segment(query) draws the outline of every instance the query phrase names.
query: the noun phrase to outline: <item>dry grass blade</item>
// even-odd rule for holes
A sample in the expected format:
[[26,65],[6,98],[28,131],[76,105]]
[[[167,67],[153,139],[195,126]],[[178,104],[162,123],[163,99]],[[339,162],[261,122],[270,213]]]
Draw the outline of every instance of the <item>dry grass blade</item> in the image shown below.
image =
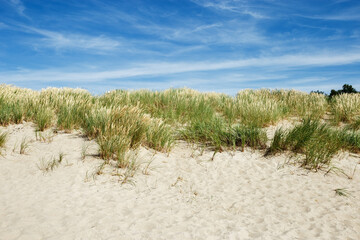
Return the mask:
[[334,189],[335,193],[335,195],[340,196],[348,197],[351,196],[350,190],[349,192],[346,188],[336,188],[338,189]]
[[8,134],[7,132],[3,132],[1,133],[0,134],[0,148],[4,148],[5,146],[5,145],[7,138]]

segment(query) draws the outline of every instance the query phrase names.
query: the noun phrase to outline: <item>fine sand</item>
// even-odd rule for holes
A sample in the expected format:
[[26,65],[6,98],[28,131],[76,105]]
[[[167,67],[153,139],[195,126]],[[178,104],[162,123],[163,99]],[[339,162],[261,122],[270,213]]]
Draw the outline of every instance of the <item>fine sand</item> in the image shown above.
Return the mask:
[[[354,176],[351,180],[341,173],[331,173],[324,176],[324,172],[309,172],[292,164],[283,164],[287,159],[285,155],[268,158],[263,158],[263,153],[249,150],[243,151],[217,153],[211,162],[212,151],[201,152],[184,143],[178,143],[169,155],[142,148],[138,154],[138,160],[143,163],[134,177],[122,184],[124,170],[117,170],[107,165],[100,176],[95,173],[102,162],[96,155],[97,147],[95,142],[89,141],[78,133],[57,133],[50,143],[35,140],[34,126],[29,122],[19,125],[12,125],[1,130],[9,132],[8,140],[0,158],[0,240],[22,239],[27,240],[38,239],[180,239],[360,239],[360,175],[359,156],[346,153],[340,154],[334,164],[344,170],[347,175]],[[52,171],[44,172],[39,169],[41,160],[46,162],[58,157],[60,152],[65,154],[63,162]],[[25,154],[19,154],[20,143],[24,137],[30,142]],[[335,189],[345,189],[348,197],[335,194]],[[83,146],[88,146],[86,159],[82,160],[81,155]],[[271,127],[267,133],[271,135],[275,128]],[[351,173],[358,166],[355,174]]]

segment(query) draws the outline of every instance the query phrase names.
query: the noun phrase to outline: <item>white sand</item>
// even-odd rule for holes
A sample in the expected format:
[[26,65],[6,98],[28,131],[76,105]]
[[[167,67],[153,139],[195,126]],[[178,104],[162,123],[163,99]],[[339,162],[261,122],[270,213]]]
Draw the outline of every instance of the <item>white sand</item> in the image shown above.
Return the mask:
[[[182,142],[168,155],[159,153],[153,157],[151,150],[141,149],[139,159],[144,162],[152,160],[149,175],[144,175],[140,169],[133,180],[136,185],[119,183],[119,177],[109,173],[110,167],[94,181],[90,176],[102,161],[94,156],[87,156],[85,161],[81,161],[81,150],[84,143],[90,144],[89,152],[96,154],[96,143],[88,142],[78,134],[57,134],[51,143],[32,141],[26,155],[19,155],[19,146],[13,151],[16,142],[20,145],[22,138],[35,139],[34,128],[29,123],[7,127],[9,138],[0,161],[0,240],[25,239],[203,239],[360,239],[360,165],[352,180],[340,175],[308,172],[293,165],[281,166],[286,158],[282,156],[265,159],[260,152],[241,152],[216,154],[214,161],[209,161],[213,153],[207,151],[202,155]],[[64,162],[51,172],[45,174],[37,168],[40,159],[50,160],[52,156],[58,156],[59,152],[66,153]],[[337,164],[349,174],[359,162],[360,158],[344,153],[338,157],[342,160]],[[350,197],[336,196],[334,189],[345,188],[351,193]]]

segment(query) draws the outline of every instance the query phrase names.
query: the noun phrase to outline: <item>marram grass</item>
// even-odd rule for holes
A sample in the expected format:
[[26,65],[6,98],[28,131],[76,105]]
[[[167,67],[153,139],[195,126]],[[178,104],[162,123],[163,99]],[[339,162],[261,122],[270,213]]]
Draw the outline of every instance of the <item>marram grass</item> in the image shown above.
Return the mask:
[[360,133],[353,131],[348,131],[345,129],[337,129],[331,128],[329,124],[321,123],[317,120],[305,119],[302,123],[287,131],[280,129],[277,130],[269,148],[266,151],[265,155],[270,155],[287,150],[297,154],[304,154],[300,161],[301,166],[310,169],[316,170],[320,169],[324,166],[330,165],[333,157],[340,149],[356,152],[360,152]]
[[331,110],[334,116],[334,119],[335,123],[344,122],[352,123],[358,120],[360,116],[360,93],[355,93],[357,94],[341,94],[336,96],[332,98],[331,103]]
[[[99,96],[93,96],[87,90],[66,88],[49,88],[39,91],[19,88],[7,85],[0,85],[0,125],[16,124],[25,121],[33,121],[37,126],[38,134],[49,128],[55,128],[69,132],[75,129],[81,130],[90,139],[95,139],[99,146],[99,155],[106,160],[116,160],[119,167],[128,167],[128,153],[135,150],[141,145],[162,152],[169,152],[178,139],[204,145],[213,149],[217,152],[232,149],[244,150],[245,146],[255,149],[265,149],[267,140],[264,127],[275,124],[281,120],[294,117],[308,119],[290,131],[277,130],[270,147],[266,150],[268,154],[289,150],[298,153],[304,154],[305,158],[302,166],[317,169],[323,165],[329,163],[329,159],[340,149],[359,151],[358,120],[360,116],[360,103],[359,94],[343,94],[329,101],[321,94],[312,94],[291,90],[240,90],[235,97],[217,93],[204,93],[185,88],[160,91],[139,90],[135,91],[115,90]],[[335,130],[319,123],[324,114],[331,112],[334,122],[346,122],[349,127],[342,130]]]

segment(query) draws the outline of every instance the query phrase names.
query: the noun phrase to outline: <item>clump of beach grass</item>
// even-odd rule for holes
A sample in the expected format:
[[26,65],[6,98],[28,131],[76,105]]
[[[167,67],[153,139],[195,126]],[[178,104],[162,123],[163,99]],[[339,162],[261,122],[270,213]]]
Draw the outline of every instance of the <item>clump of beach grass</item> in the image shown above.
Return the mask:
[[38,130],[37,128],[35,131],[35,136],[36,140],[41,142],[48,143],[52,142],[55,135],[56,134],[52,131],[43,131],[43,132]]
[[21,142],[20,147],[19,153],[21,154],[25,154],[26,150],[30,147],[29,146],[30,141],[26,139],[28,138],[24,137]]
[[130,149],[135,149],[140,145],[145,136],[146,128],[146,120],[139,108],[126,106],[122,107],[104,108],[92,111],[90,115],[86,117],[85,126],[85,131],[88,136],[96,139],[96,140],[99,145],[99,151],[100,157],[106,160],[115,159],[122,161],[126,152]]
[[360,93],[355,93],[357,94],[341,94],[336,96],[332,98],[331,106],[331,110],[334,116],[334,122],[337,124],[341,122],[352,123],[356,121],[360,116]]
[[47,161],[43,158],[41,158],[38,165],[37,165],[40,170],[44,172],[47,172],[52,171],[60,165],[63,161],[65,154],[60,152],[58,158],[52,157],[53,158],[49,161]]
[[271,97],[271,91],[265,90],[257,90],[259,91],[251,90],[243,90],[238,93],[236,97],[238,108],[238,116],[241,122],[246,125],[250,125],[256,127],[261,127],[269,125],[274,123],[281,119],[285,114],[283,106],[283,103]]
[[360,147],[360,134],[353,132],[349,132],[343,129],[333,129],[328,125],[315,120],[307,119],[287,132],[281,129],[277,129],[270,146],[265,154],[266,155],[270,155],[287,150],[295,153],[299,153],[304,155],[300,162],[301,166],[309,169],[318,170],[324,166],[329,166],[334,155],[341,149],[353,151],[359,151]]
[[151,148],[157,151],[165,152],[169,152],[171,149],[174,143],[174,133],[171,127],[163,122],[159,120],[153,120],[149,125],[146,131],[146,145]]
[[346,130],[353,130],[355,131],[360,130],[360,117],[358,117],[354,119],[354,121],[346,126]]
[[52,124],[53,113],[51,109],[45,107],[41,107],[36,113],[35,118],[35,122],[37,125],[37,131],[43,131],[51,126]]
[[285,131],[279,128],[275,133],[273,140],[265,155],[271,155],[282,151],[287,150],[291,151],[295,153],[301,153],[306,156],[302,159],[301,166],[311,169],[317,170],[325,164],[330,164],[331,158],[338,149],[328,143],[330,142],[326,140],[329,136],[329,134],[327,126],[316,121],[311,121],[309,118],[289,131]]
[[227,148],[232,148],[241,147],[243,151],[245,146],[256,148],[264,148],[266,140],[266,135],[263,131],[258,128],[254,127],[242,126],[231,126],[227,125],[225,121],[219,117],[215,117],[205,121],[198,120],[193,122],[182,131],[180,137],[190,142],[199,142],[207,146],[214,147],[215,152],[220,152]]

